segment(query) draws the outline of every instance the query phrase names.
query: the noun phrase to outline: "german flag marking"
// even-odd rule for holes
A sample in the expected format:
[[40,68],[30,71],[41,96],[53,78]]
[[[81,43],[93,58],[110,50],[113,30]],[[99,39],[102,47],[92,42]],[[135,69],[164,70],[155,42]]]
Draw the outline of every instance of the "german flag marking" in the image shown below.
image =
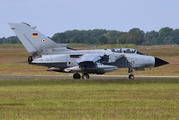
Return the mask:
[[33,33],[33,37],[38,37],[38,33]]

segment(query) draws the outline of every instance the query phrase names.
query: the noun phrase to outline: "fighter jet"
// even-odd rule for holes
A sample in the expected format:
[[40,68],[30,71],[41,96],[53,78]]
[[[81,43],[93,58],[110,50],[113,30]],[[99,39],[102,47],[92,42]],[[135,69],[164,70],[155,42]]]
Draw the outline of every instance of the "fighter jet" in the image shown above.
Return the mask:
[[[108,49],[86,50],[75,50],[68,47],[68,44],[58,44],[53,41],[38,31],[37,31],[35,26],[30,26],[29,24],[25,23],[7,23],[10,25],[10,29],[12,29],[30,54],[32,55],[28,57],[28,63],[33,65],[37,65],[44,66],[48,67],[47,71],[51,71],[69,73],[74,73],[73,77],[74,79],[78,79],[82,78],[85,79],[89,79],[89,74],[103,74],[107,72],[111,72],[117,70],[119,69],[117,68],[128,68],[128,73],[130,73],[129,78],[130,79],[134,79],[133,70],[142,71],[146,69],[144,68],[149,68],[161,66],[169,63],[165,61],[156,57],[150,56],[147,55],[135,49],[131,48],[120,48]],[[82,77],[80,74],[78,73],[82,73]]]

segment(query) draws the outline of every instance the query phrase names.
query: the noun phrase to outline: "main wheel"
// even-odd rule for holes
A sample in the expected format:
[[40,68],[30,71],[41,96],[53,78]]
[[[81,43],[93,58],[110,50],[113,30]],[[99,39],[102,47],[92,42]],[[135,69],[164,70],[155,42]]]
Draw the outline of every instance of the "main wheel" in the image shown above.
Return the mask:
[[28,63],[31,64],[33,60],[32,56],[29,56],[28,59]]
[[89,75],[86,73],[85,72],[82,76],[83,79],[89,79]]
[[129,74],[129,79],[134,79],[134,75],[132,73],[130,76]]
[[79,73],[75,73],[73,76],[74,79],[80,79],[81,77]]

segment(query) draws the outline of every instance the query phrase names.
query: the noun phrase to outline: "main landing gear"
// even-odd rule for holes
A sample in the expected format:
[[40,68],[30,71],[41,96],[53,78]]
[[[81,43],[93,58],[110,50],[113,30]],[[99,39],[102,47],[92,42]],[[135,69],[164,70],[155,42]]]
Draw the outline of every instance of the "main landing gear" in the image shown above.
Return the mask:
[[80,79],[81,77],[82,76],[78,73],[75,73],[73,76],[74,79]]
[[89,75],[86,73],[85,72],[82,76],[83,79],[89,79]]
[[134,75],[132,74],[133,71],[130,67],[128,70],[128,73],[131,73],[129,76],[129,79],[134,79]]
[[[80,79],[81,77],[81,75],[79,73],[75,73],[73,76],[74,79]],[[82,75],[82,79],[89,79],[89,77],[88,73],[85,73]]]

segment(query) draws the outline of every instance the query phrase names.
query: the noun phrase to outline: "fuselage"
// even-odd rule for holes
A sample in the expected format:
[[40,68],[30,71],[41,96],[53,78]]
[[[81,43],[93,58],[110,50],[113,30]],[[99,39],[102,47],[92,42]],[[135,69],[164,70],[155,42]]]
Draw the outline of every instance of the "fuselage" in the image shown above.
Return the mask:
[[[65,51],[56,49],[56,51],[53,51],[53,55],[52,53],[48,53],[51,55],[43,55],[39,58],[35,58],[32,62],[34,64],[42,65],[50,68],[53,67],[57,67],[61,69],[61,71],[64,71],[65,68],[68,68],[78,66],[77,60],[80,59],[81,56],[86,55],[98,55],[102,57],[102,61],[99,62],[105,65],[115,66],[119,68],[136,68],[134,69],[143,68],[149,68],[154,67],[155,63],[155,58],[152,56],[148,56],[144,54],[142,54],[135,49],[127,48],[119,48],[117,48],[122,50],[120,51],[115,51],[115,49],[107,49],[89,50],[67,50]],[[132,52],[129,51],[134,51]]]

